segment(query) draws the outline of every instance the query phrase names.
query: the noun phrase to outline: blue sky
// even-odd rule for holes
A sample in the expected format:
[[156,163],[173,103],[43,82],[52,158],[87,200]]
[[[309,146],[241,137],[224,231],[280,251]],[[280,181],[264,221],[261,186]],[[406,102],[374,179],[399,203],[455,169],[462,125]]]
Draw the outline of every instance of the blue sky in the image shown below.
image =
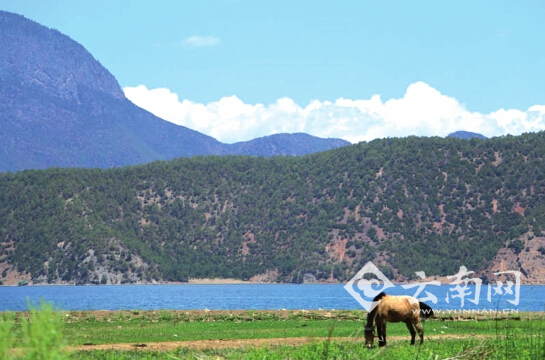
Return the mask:
[[131,101],[168,120],[206,133],[226,142],[235,142],[273,133],[302,131],[324,137],[341,137],[353,142],[375,138],[413,135],[444,136],[450,131],[465,130],[479,132],[487,136],[497,136],[545,129],[545,20],[545,1],[539,0],[519,3],[511,1],[238,1],[234,0],[198,1],[120,1],[0,0],[0,9],[18,13],[63,33],[80,43],[115,76]]

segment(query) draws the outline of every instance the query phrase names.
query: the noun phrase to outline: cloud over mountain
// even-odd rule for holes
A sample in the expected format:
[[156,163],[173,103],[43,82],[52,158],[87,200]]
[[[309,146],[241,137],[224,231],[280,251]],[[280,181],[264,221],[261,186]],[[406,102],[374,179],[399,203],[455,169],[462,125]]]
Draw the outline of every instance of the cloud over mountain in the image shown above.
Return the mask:
[[401,137],[410,135],[425,136],[444,136],[459,129],[479,133],[489,137],[545,130],[545,105],[535,105],[526,110],[508,109],[500,109],[487,114],[469,111],[454,98],[445,95],[422,81],[408,85],[406,92],[402,98],[383,101],[379,94],[367,99],[354,100],[341,98],[334,102],[314,100],[304,107],[287,98],[281,98],[272,104],[246,104],[235,96],[223,97],[218,101],[202,104],[185,99],[180,100],[176,94],[165,88],[149,89],[142,85],[135,87],[125,87],[124,91],[127,98],[137,105],[168,121],[185,126],[211,136],[223,142],[231,143],[277,133],[304,132],[315,136],[342,138],[353,143],[388,137]]

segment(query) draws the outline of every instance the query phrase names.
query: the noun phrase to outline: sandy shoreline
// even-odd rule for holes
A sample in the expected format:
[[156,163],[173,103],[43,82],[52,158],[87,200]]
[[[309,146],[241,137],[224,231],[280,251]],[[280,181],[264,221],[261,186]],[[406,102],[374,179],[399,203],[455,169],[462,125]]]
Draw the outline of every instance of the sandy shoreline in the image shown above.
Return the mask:
[[[252,285],[261,284],[265,285],[284,284],[291,284],[293,283],[283,283],[262,281],[250,280],[244,280],[229,278],[213,278],[195,279],[191,278],[186,282],[140,282],[120,284],[88,284],[78,285],[74,283],[33,283],[29,281],[25,286],[109,286],[132,285],[185,285],[189,284],[202,285],[219,285],[223,284],[227,285],[244,284]],[[314,283],[293,284],[295,285],[346,285],[346,282],[312,282]],[[452,280],[442,277],[433,279],[439,282],[443,285],[453,285]],[[416,280],[415,281],[401,282],[391,282],[395,285],[417,284],[422,282]],[[520,286],[544,286],[545,283],[521,283]],[[20,286],[17,281],[1,284],[0,286]],[[480,286],[486,286],[484,283]]]

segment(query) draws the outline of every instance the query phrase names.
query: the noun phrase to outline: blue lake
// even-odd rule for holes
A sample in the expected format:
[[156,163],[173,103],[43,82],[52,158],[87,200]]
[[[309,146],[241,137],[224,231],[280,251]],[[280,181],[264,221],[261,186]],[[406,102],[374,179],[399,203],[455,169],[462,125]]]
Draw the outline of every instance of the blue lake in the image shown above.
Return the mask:
[[[280,284],[226,284],[216,285],[179,284],[173,285],[65,286],[24,286],[20,287],[0,286],[0,311],[20,311],[28,309],[27,303],[38,304],[41,298],[64,310],[130,310],[134,309],[147,310],[155,309],[188,310],[204,309],[217,310],[228,309],[232,310],[299,309],[313,310],[322,309],[362,309],[361,305],[345,290],[343,284],[306,284],[302,285]],[[545,286],[520,286],[519,305],[514,305],[516,293],[499,295],[493,291],[488,302],[488,288],[483,285],[480,290],[480,297],[478,303],[474,304],[476,289],[474,285],[468,287],[463,308],[461,304],[461,298],[455,296],[452,284],[425,288],[418,297],[426,297],[425,290],[434,295],[437,299],[436,304],[429,300],[425,301],[435,309],[511,309],[521,311],[545,311]],[[400,284],[385,291],[389,294],[415,295],[417,288],[404,289]]]

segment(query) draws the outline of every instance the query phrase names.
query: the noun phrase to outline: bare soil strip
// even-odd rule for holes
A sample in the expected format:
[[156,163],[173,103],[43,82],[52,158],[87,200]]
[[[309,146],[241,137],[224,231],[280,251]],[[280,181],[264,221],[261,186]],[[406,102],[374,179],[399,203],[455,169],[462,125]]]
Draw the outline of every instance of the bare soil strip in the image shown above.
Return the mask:
[[[110,350],[118,350],[125,351],[134,350],[157,351],[171,351],[180,348],[190,348],[199,350],[214,349],[237,348],[257,347],[286,346],[295,346],[307,344],[314,342],[326,341],[329,338],[323,337],[294,337],[292,338],[269,338],[247,339],[232,339],[178,341],[143,343],[121,343],[111,344],[89,345],[67,347],[67,350],[73,351]],[[442,339],[463,339],[475,337],[480,338],[491,337],[488,335],[461,335],[439,334],[428,337],[425,337],[425,341],[441,338]],[[333,337],[329,340],[341,342],[347,341],[358,342],[362,342],[362,347],[364,342],[364,338],[346,337]],[[387,340],[392,342],[403,341],[410,341],[410,336],[390,336]]]

